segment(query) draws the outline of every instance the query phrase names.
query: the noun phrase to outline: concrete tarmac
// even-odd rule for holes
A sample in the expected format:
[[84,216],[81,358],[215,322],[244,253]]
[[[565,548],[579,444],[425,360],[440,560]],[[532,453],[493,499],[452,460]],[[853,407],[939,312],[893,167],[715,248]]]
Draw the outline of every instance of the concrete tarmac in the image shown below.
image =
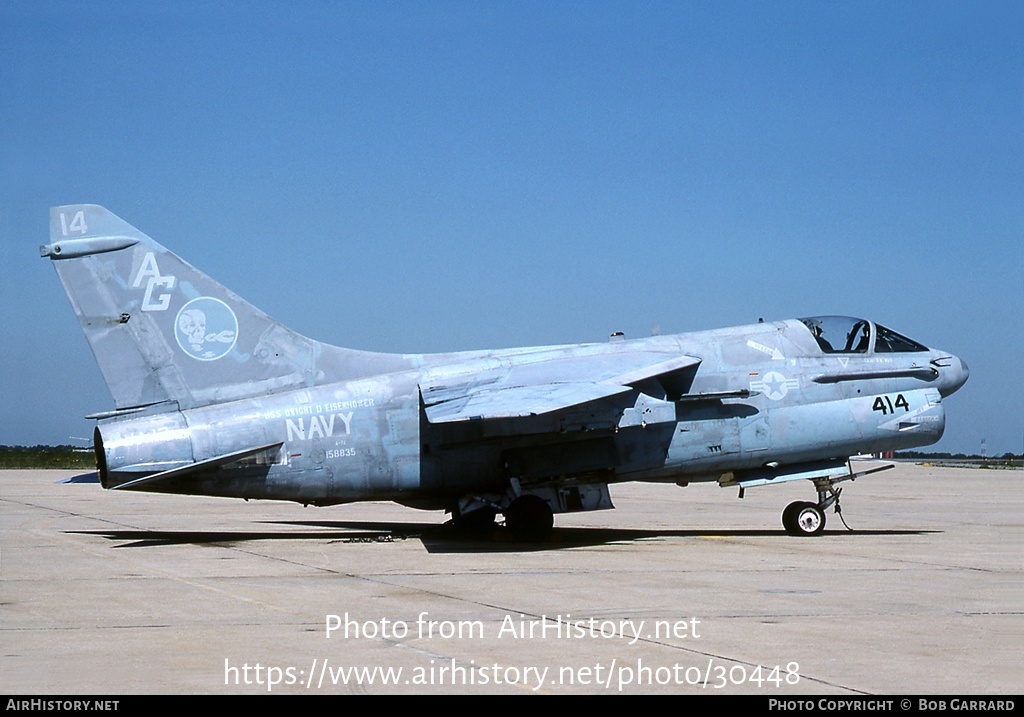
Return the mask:
[[1009,695],[1020,692],[1024,645],[1024,498],[1019,486],[1022,472],[905,465],[846,484],[842,504],[850,532],[830,509],[824,536],[798,539],[783,534],[779,515],[789,501],[814,499],[807,482],[750,489],[741,501],[733,488],[628,484],[611,487],[617,510],[558,516],[552,542],[539,546],[514,543],[499,529],[488,539],[461,540],[439,527],[445,517],[381,502],[311,509],[289,504],[103,491],[97,484],[57,484],[72,471],[0,471],[0,692],[32,695],[436,693],[629,693],[804,695],[928,694]]

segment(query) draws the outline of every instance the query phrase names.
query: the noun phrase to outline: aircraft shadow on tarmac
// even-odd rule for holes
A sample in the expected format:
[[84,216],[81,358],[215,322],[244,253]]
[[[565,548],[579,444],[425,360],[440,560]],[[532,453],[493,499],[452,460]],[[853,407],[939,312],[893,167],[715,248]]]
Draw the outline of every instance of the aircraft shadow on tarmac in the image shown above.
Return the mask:
[[[102,536],[112,541],[128,541],[114,547],[126,548],[185,545],[231,545],[243,542],[266,540],[280,541],[301,540],[319,540],[333,544],[386,543],[412,539],[419,540],[429,553],[512,553],[545,551],[674,538],[767,538],[786,537],[790,540],[801,540],[786,536],[785,530],[702,530],[594,528],[575,527],[555,528],[548,540],[541,542],[523,542],[514,540],[501,525],[485,533],[468,535],[457,532],[450,524],[356,521],[283,521],[274,524],[301,526],[320,529],[297,532],[267,531],[174,531],[118,530],[66,531],[73,534]],[[924,535],[942,532],[930,530],[831,530],[816,538],[873,536]]]

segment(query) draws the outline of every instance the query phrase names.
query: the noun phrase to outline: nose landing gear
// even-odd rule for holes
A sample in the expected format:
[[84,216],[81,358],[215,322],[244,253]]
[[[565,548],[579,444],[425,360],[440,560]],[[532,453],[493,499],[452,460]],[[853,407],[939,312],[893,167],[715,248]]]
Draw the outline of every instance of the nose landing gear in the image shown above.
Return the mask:
[[835,478],[811,478],[818,493],[818,503],[799,501],[789,504],[782,513],[782,524],[787,534],[795,536],[809,536],[820,535],[824,530],[826,522],[825,511],[834,504],[836,513],[846,526],[839,501],[842,489],[834,487],[839,483],[848,480],[854,480],[858,477],[889,469],[895,467],[890,464],[854,474],[850,467],[850,474]]

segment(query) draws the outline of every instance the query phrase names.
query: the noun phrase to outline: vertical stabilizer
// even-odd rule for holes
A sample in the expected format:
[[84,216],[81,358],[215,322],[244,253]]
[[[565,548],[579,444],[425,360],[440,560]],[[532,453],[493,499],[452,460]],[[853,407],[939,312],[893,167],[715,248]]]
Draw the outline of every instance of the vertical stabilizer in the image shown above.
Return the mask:
[[346,378],[382,368],[399,357],[342,349],[316,342],[291,331],[104,208],[94,205],[70,205],[50,209],[50,244],[40,247],[41,256],[50,258],[67,293],[116,404],[121,409],[173,401],[187,408]]

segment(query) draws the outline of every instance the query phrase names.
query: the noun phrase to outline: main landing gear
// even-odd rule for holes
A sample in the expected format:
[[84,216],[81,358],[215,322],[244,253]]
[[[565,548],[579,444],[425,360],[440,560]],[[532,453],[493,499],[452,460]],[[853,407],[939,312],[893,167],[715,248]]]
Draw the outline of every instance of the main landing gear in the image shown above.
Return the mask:
[[553,512],[547,501],[539,496],[530,494],[523,494],[513,500],[504,511],[505,524],[514,539],[522,541],[543,541],[549,539],[553,526]]
[[538,495],[523,493],[513,499],[503,509],[500,502],[491,502],[490,498],[478,497],[466,501],[462,504],[453,508],[451,525],[459,536],[482,538],[489,536],[495,528],[495,519],[498,512],[503,513],[505,529],[514,540],[522,542],[542,542],[550,537],[553,527],[553,511],[548,501]]

